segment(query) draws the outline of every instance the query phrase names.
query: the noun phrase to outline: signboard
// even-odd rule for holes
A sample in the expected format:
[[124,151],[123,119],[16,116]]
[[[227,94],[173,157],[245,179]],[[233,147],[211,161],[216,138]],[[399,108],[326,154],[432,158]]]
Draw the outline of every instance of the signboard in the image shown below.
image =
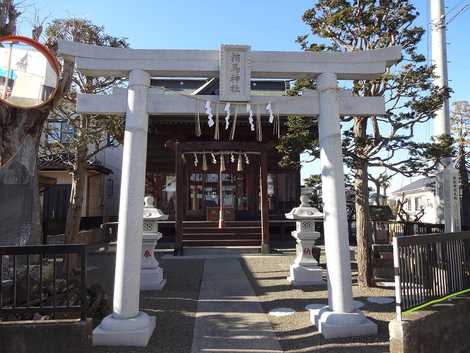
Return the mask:
[[220,100],[229,102],[231,101],[248,102],[250,99],[250,84],[251,74],[249,62],[249,58],[250,46],[234,45],[222,45],[220,51],[220,61],[219,65],[220,69]]
[[[446,224],[446,232],[456,232],[461,230],[460,209],[460,200],[459,179],[458,172],[453,166],[448,166],[443,170],[439,171],[436,175],[436,183],[437,219],[438,223],[442,223]],[[450,205],[450,209],[446,209],[445,205]]]

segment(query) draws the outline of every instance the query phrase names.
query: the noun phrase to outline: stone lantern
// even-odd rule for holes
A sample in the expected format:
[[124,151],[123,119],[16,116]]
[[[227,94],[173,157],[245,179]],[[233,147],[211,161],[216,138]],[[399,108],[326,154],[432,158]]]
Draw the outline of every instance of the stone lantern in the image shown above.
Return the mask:
[[317,262],[313,255],[314,241],[320,237],[320,233],[315,230],[315,225],[318,220],[323,219],[323,214],[313,207],[309,206],[309,195],[303,194],[300,198],[301,203],[299,207],[293,208],[290,212],[285,214],[286,218],[296,220],[296,230],[291,233],[296,240],[296,257],[294,262],[290,267],[290,274],[287,280],[294,285],[309,285],[322,283],[322,276],[323,270],[319,267]]
[[162,213],[154,204],[154,198],[150,196],[144,197],[143,224],[142,260],[141,265],[141,282],[140,286],[141,290],[159,290],[163,288],[166,282],[163,275],[163,271],[155,257],[154,253],[158,240],[161,240],[162,235],[158,230],[158,220],[167,220],[168,216]]

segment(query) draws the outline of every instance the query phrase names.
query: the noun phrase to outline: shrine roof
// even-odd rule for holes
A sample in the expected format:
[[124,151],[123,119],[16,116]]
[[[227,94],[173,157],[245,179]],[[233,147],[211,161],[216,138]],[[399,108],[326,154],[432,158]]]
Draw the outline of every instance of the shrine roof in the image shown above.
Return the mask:
[[[151,78],[151,87],[162,87],[168,90],[184,94],[195,95],[219,95],[219,79],[215,77],[213,78]],[[262,96],[285,95],[290,83],[288,80],[271,80],[253,79],[251,82],[251,94],[253,95]]]

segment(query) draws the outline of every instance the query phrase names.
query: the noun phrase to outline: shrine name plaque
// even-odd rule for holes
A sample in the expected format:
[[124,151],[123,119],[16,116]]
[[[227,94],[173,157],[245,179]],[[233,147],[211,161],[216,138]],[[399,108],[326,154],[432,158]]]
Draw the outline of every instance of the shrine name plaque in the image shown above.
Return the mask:
[[250,46],[240,45],[221,45],[220,54],[220,100],[228,102],[232,101],[239,102],[248,102],[250,99],[250,87],[251,73],[249,60]]

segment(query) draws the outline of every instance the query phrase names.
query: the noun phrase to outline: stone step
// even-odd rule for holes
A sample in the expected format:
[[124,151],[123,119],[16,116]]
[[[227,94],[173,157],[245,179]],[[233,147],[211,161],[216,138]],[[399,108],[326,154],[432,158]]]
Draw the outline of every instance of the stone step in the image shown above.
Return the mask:
[[[224,221],[224,225],[227,227],[234,227],[238,228],[249,227],[260,227],[261,225],[260,221]],[[218,228],[218,222],[202,221],[183,221],[183,227],[189,227],[193,228],[197,227],[208,228]]]
[[234,233],[261,233],[261,227],[227,227],[223,226],[225,227],[221,229],[217,228],[195,227],[183,227],[183,234],[206,233],[215,233],[219,234]]
[[260,239],[261,237],[261,233],[207,233],[200,232],[202,233],[190,233],[192,234],[183,233],[183,238],[184,240],[189,239],[214,239],[212,240],[221,239]]
[[215,240],[207,239],[202,240],[192,239],[183,239],[183,245],[186,246],[261,246],[261,239],[213,239]]

